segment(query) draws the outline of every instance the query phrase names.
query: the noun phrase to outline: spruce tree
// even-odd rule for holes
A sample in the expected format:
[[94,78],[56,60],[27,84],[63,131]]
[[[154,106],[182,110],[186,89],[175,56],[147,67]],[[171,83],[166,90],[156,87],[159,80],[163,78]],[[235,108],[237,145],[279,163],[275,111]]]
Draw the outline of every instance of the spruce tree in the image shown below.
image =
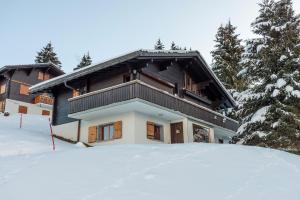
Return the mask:
[[37,55],[35,59],[35,63],[52,63],[56,65],[61,68],[61,63],[58,58],[55,52],[54,51],[53,47],[50,41],[46,46],[41,49],[41,51],[37,53]]
[[164,46],[160,39],[161,38],[159,38],[156,43],[154,47],[155,50],[163,50],[164,48]]
[[73,69],[75,70],[88,66],[92,64],[92,60],[89,54],[89,53],[85,54],[84,54],[82,58],[80,63],[78,64],[76,68]]
[[181,48],[180,47],[176,45],[174,41],[172,41],[171,45],[170,50],[181,50]]
[[238,137],[239,143],[269,147],[300,153],[300,53],[300,19],[299,15],[295,15],[291,0],[282,0],[278,1],[268,0],[264,0],[260,5],[259,15],[252,24],[253,31],[258,37],[248,41],[245,56],[245,62],[247,65],[247,75],[252,80],[250,89],[245,92],[244,98],[245,102],[240,112],[244,120],[242,125],[239,129],[240,136]]
[[241,41],[238,37],[239,35],[235,32],[237,28],[233,26],[230,21],[224,26],[224,28],[222,24],[218,29],[216,36],[215,43],[215,49],[211,52],[213,59],[212,68],[214,72],[224,85],[228,89],[232,90],[239,91],[243,90],[245,86],[244,80],[237,75],[241,70],[242,66],[240,63],[243,50],[243,46],[241,45]]

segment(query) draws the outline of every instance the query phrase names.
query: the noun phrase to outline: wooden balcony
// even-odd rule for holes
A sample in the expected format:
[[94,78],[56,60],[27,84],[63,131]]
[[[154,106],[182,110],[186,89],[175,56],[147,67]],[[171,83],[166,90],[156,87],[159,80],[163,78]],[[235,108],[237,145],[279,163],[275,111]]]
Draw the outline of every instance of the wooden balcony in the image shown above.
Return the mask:
[[45,95],[38,95],[40,96],[36,96],[34,99],[34,104],[38,104],[40,103],[44,104],[53,105],[53,98],[50,97]]
[[92,92],[76,97],[69,99],[69,114],[72,114],[81,112],[100,107],[133,99],[139,99],[147,101],[156,105],[161,106],[170,110],[176,111],[189,116],[195,118],[202,120],[221,127],[236,131],[239,125],[236,121],[229,118],[223,116],[219,113],[216,112],[197,104],[178,97],[156,88],[138,80],[133,81],[115,86],[97,91]]

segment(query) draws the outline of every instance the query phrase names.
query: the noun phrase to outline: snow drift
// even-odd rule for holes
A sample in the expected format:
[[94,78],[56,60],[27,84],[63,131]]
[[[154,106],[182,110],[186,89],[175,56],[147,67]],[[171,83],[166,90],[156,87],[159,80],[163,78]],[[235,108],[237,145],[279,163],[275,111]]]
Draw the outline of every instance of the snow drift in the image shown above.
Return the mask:
[[[45,200],[60,199],[81,200],[116,199],[136,200],[197,199],[207,199],[216,200],[225,199],[238,200],[279,199],[298,200],[300,196],[300,157],[295,155],[279,151],[255,147],[236,145],[200,144],[156,145],[114,145],[89,148],[78,148],[79,145],[72,145],[61,142],[57,143],[61,151],[51,152],[49,136],[46,130],[48,124],[44,125],[45,130],[37,131],[30,126],[23,132],[8,123],[1,123],[0,136],[9,134],[13,137],[1,137],[0,150],[6,149],[5,143],[9,142],[12,149],[14,144],[11,138],[18,144],[22,141],[33,143],[23,146],[25,150],[29,146],[32,150],[19,154],[12,154],[0,157],[0,189],[1,199],[8,200]],[[31,117],[32,124],[42,124],[39,122],[34,122]],[[45,149],[39,147],[44,143]],[[18,149],[22,149],[22,144]],[[50,151],[46,151],[49,146]]]

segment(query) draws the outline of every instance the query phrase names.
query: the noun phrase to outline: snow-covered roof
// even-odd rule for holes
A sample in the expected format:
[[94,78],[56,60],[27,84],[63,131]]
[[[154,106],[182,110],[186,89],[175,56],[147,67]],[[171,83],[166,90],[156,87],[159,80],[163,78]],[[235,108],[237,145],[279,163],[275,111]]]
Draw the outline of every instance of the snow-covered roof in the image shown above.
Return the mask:
[[224,86],[216,76],[198,51],[174,50],[147,50],[141,49],[124,54],[113,58],[107,59],[98,63],[76,70],[70,73],[65,74],[51,79],[35,85],[30,88],[30,92],[33,93],[42,91],[61,84],[68,81],[81,77],[106,68],[126,61],[137,58],[142,57],[158,57],[163,58],[163,57],[186,58],[188,57],[193,58],[198,58],[203,65],[204,65],[208,72],[216,82],[217,84],[222,90],[234,106],[236,105],[235,101],[229,93]]
[[24,69],[39,68],[49,68],[49,67],[53,69],[55,71],[60,75],[65,74],[58,66],[52,63],[38,63],[34,64],[27,64],[11,65],[7,65],[1,68],[0,69],[0,73],[2,73],[8,70],[20,69]]

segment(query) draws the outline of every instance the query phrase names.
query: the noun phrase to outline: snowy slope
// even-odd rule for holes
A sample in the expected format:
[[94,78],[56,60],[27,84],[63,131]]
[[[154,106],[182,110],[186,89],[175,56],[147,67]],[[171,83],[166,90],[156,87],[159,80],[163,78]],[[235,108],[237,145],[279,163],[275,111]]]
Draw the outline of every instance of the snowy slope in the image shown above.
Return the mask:
[[[31,124],[39,124],[40,128],[36,130],[30,126],[23,132],[16,128],[14,123],[4,122],[1,117],[0,135],[6,137],[1,137],[0,151],[16,143],[19,148],[23,146],[21,141],[25,141],[26,151],[24,149],[18,153],[7,153],[0,158],[0,199],[7,200],[51,200],[55,199],[62,200],[106,200],[110,199],[117,200],[122,199],[135,200],[198,199],[205,199],[218,200],[222,199],[241,200],[277,199],[300,200],[300,157],[292,154],[274,150],[236,145],[198,144],[164,145],[115,145],[90,148],[79,148],[75,145],[57,142],[59,152],[51,152],[47,123],[41,126],[43,120],[36,122],[40,119],[31,120]],[[14,137],[14,142],[7,134],[13,134],[21,137]],[[4,147],[5,142],[11,144]]]
[[[23,115],[23,124],[20,130],[20,115],[14,115],[9,117],[5,117],[2,115],[0,115],[0,157],[18,155],[23,155],[34,154],[52,151],[52,144],[50,134],[49,122],[47,117],[36,115]],[[70,144],[56,140],[57,146],[57,150],[62,150],[71,146]]]

